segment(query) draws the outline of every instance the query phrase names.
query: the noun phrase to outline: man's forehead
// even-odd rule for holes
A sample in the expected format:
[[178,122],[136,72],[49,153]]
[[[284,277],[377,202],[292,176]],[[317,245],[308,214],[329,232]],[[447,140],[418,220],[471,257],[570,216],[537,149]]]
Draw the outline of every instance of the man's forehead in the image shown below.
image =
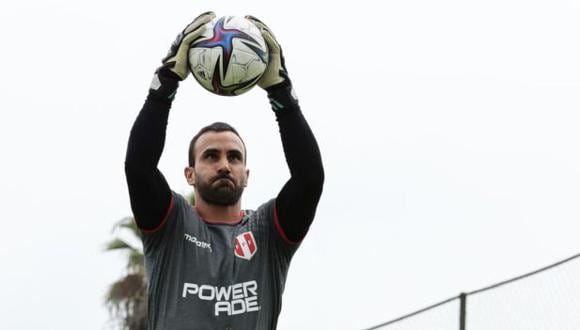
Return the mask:
[[244,146],[240,138],[234,133],[230,131],[226,131],[218,132],[210,131],[201,135],[198,139],[195,147],[195,151],[202,152],[205,150],[211,149],[215,149],[219,150],[224,149],[228,150],[237,149],[243,152],[244,150]]

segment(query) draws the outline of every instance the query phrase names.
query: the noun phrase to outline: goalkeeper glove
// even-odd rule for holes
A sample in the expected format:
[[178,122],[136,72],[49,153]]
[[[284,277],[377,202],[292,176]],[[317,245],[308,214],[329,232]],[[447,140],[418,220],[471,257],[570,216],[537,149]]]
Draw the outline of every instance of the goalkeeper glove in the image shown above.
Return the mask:
[[244,17],[256,25],[260,31],[269,49],[269,62],[266,69],[258,83],[259,86],[269,92],[272,88],[284,86],[290,86],[290,80],[285,66],[284,59],[281,48],[270,29],[262,22],[253,16],[248,15]]
[[188,54],[192,43],[200,37],[204,31],[204,26],[216,16],[213,12],[206,12],[194,19],[177,37],[171,46],[168,53],[162,60],[162,66],[157,69],[150,86],[150,91],[159,98],[171,101],[174,97],[178,86],[178,81],[184,80],[189,74]]
[[179,80],[184,80],[189,75],[188,55],[191,44],[201,36],[205,29],[205,25],[215,18],[215,14],[212,12],[207,12],[200,15],[191,22],[177,37],[169,49],[168,53],[162,61],[163,65],[157,71],[168,69],[174,73],[179,77]]

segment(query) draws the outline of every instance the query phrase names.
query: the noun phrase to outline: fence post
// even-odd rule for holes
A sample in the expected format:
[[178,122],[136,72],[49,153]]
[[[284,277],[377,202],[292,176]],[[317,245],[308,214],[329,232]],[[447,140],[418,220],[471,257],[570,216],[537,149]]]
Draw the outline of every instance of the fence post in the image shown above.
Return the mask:
[[467,295],[464,293],[460,293],[459,297],[460,301],[460,325],[459,330],[466,330],[466,303]]

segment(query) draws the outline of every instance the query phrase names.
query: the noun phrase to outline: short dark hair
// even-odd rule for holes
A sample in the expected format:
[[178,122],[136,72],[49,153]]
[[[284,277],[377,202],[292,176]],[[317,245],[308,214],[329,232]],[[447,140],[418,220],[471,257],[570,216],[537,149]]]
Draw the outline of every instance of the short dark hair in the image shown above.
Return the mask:
[[243,140],[235,128],[228,124],[224,122],[215,122],[200,129],[200,131],[191,139],[189,146],[189,152],[188,154],[189,166],[195,166],[195,155],[194,153],[195,145],[200,136],[208,132],[224,132],[228,131],[233,133],[241,139],[244,150],[244,164],[246,160],[247,153],[245,144]]

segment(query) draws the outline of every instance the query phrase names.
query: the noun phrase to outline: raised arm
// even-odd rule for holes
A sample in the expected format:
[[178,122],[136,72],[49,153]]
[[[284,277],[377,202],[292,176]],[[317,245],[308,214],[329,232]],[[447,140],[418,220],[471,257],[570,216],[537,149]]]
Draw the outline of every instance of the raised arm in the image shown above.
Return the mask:
[[278,123],[286,160],[292,177],[286,182],[276,199],[277,225],[284,239],[291,243],[298,243],[304,238],[313,219],[322,191],[324,174],[320,152],[315,138],[300,109],[284,64],[281,48],[266,25],[254,17],[246,16],[259,27],[270,50],[269,65],[258,85],[266,90]]
[[317,205],[322,192],[324,175],[320,152],[314,136],[299,108],[297,103],[294,103],[289,89],[284,88],[272,90],[268,93],[270,100],[284,107],[278,110],[278,105],[271,107],[275,109],[285,156],[292,177],[285,184],[276,199],[276,207],[279,224],[288,241],[296,243],[302,240],[314,218]]
[[179,81],[184,80],[189,72],[187,58],[190,45],[203,33],[203,25],[210,21],[216,16],[209,12],[199,16],[180,33],[171,47],[168,54],[163,60],[162,66],[156,70],[146,101],[133,126],[130,134],[125,162],[125,170],[132,210],[139,227],[146,231],[152,231],[159,228],[171,207],[172,200],[170,188],[157,166],[163,150],[165,139],[167,122],[171,104],[177,90]]

